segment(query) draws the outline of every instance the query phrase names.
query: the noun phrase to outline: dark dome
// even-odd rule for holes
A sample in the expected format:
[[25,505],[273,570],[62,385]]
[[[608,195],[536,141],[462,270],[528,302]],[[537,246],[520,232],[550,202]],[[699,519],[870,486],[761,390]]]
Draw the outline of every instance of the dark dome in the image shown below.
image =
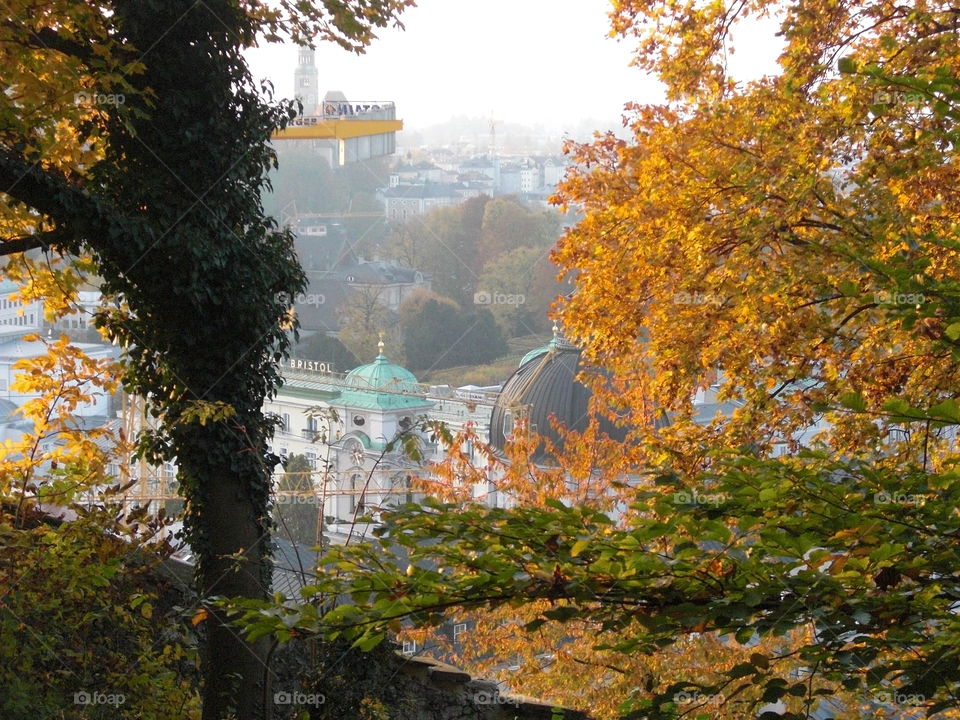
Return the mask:
[[[581,368],[581,349],[556,336],[545,352],[529,353],[522,364],[505,383],[492,410],[490,424],[490,443],[496,451],[502,452],[508,435],[512,432],[513,422],[520,412],[524,413],[529,420],[532,431],[551,440],[558,449],[562,449],[562,443],[550,420],[551,415],[569,430],[584,431],[588,424],[588,401],[592,394],[589,388],[574,379]],[[623,440],[627,431],[602,417],[600,424],[601,430],[613,439]],[[532,459],[538,462],[550,462],[551,458],[541,445]]]

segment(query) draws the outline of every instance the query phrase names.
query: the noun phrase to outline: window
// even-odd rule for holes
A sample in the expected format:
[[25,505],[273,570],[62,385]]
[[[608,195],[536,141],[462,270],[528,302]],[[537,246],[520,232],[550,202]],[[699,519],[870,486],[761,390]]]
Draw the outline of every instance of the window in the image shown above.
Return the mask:
[[289,413],[282,413],[282,430],[286,432],[290,431],[291,424],[290,417]]
[[395,504],[410,503],[414,502],[414,497],[412,489],[412,477],[408,474],[398,474],[393,476],[391,482],[393,493],[393,500]]
[[319,433],[319,425],[316,417],[311,416],[307,418],[307,425],[305,429],[303,429],[302,434],[303,438],[311,442],[315,442],[317,440]]
[[[349,491],[348,511],[351,516],[358,512],[358,498],[364,486],[364,477],[358,473],[351,476]],[[363,498],[360,496],[359,507],[359,514],[363,514]]]
[[502,430],[504,436],[509,437],[513,433],[514,425],[514,420],[512,412],[510,410],[506,410],[503,417]]
[[317,469],[317,454],[314,452],[306,452],[305,457],[311,469]]
[[355,415],[353,418],[353,424],[359,426],[363,426],[365,423],[365,418],[361,415]]
[[467,623],[455,623],[453,629],[453,638],[456,643],[460,636],[466,633],[467,627]]
[[415,641],[404,641],[402,647],[402,653],[406,655],[414,655],[417,649],[417,645]]

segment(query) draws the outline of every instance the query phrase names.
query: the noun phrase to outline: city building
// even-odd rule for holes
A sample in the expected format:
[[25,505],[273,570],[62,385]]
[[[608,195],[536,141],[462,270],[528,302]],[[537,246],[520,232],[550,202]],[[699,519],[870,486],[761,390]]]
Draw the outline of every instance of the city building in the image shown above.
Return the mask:
[[398,313],[401,303],[418,290],[430,290],[431,284],[430,275],[415,269],[404,266],[392,261],[358,259],[355,263],[343,264],[338,269],[344,281],[349,288],[363,292],[372,297],[391,312]]
[[4,278],[0,283],[0,330],[5,329],[9,326],[17,326],[21,329],[34,328],[39,328],[43,321],[43,304],[41,300],[36,300],[25,302],[18,297],[14,299],[10,296],[16,294],[20,288],[18,284]]
[[[551,421],[551,416],[571,431],[583,432],[588,424],[588,402],[593,392],[575,378],[582,369],[580,349],[563,338],[555,325],[553,339],[545,346],[532,350],[523,357],[517,370],[506,380],[491,411],[489,441],[494,450],[502,453],[513,432],[515,423],[520,416],[524,417],[533,433],[548,440],[559,450],[563,450],[563,441]],[[599,430],[613,439],[623,440],[627,430],[601,417]],[[553,462],[544,445],[539,445],[532,458],[543,465]]]
[[304,116],[311,116],[317,114],[319,104],[318,71],[315,65],[315,49],[302,45],[298,50],[298,62],[294,74],[294,90],[296,99],[302,103]]
[[341,91],[330,91],[320,100],[319,95],[318,71],[315,65],[314,49],[302,47],[298,51],[298,61],[294,71],[295,96],[302,104],[302,114],[292,120],[286,128],[274,133],[273,140],[292,140],[311,143],[314,150],[326,157],[332,167],[395,153],[395,133],[403,128],[402,121],[397,120],[394,103],[389,101],[350,101]]
[[[315,471],[314,490],[323,508],[325,532],[335,541],[356,531],[359,517],[376,514],[387,505],[413,501],[419,497],[412,486],[412,476],[423,472],[423,466],[408,457],[401,438],[414,435],[425,460],[442,460],[443,448],[420,429],[423,419],[443,420],[453,433],[460,431],[469,421],[485,440],[487,435],[489,411],[494,395],[477,390],[465,392],[422,385],[410,371],[389,361],[381,341],[379,354],[373,361],[341,375],[331,372],[323,362],[299,358],[288,360],[283,367],[284,385],[264,409],[281,419],[281,428],[274,438],[272,450],[282,458],[302,454]],[[485,485],[474,489],[474,496],[485,499],[492,487]]]
[[295,246],[298,257],[307,275],[308,289],[294,298],[294,310],[300,322],[300,328],[305,336],[318,332],[333,335],[338,334],[345,309],[360,296],[373,299],[392,313],[396,313],[404,300],[417,289],[431,289],[430,275],[394,261],[362,258],[354,253],[351,242],[343,226],[328,222],[315,215],[302,215],[294,218]]
[[387,219],[394,221],[403,221],[425,214],[438,207],[457,205],[465,199],[464,188],[456,184],[440,183],[424,183],[413,185],[399,185],[387,188],[384,194],[385,210]]
[[[19,408],[30,400],[40,397],[40,393],[14,390],[12,384],[18,372],[15,366],[18,362],[46,355],[48,346],[41,340],[24,340],[20,332],[13,336],[0,339],[0,399],[9,401]],[[116,405],[115,399],[109,395],[95,390],[89,381],[85,381],[78,386],[79,392],[92,395],[91,401],[79,404],[73,413],[77,418],[106,418],[115,413]],[[119,348],[113,345],[86,343],[74,343],[74,347],[93,359],[116,359],[119,355]]]

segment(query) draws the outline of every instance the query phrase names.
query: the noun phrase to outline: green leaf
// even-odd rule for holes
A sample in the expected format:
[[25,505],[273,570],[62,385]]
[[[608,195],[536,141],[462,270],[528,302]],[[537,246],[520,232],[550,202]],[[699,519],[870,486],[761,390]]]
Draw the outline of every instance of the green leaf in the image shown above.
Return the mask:
[[590,541],[586,539],[581,539],[576,541],[572,547],[570,553],[570,557],[578,557],[583,551],[589,547]]
[[858,284],[849,280],[845,280],[839,284],[839,291],[846,297],[852,297],[859,294],[860,289]]
[[921,421],[928,419],[928,415],[921,410],[912,406],[907,402],[901,399],[893,399],[885,402],[881,408],[890,415],[889,421],[899,423],[907,423]]
[[867,407],[866,401],[860,393],[852,392],[848,392],[840,396],[839,401],[841,405],[856,412],[864,412]]
[[385,633],[376,633],[362,637],[355,642],[354,646],[364,652],[368,652],[373,649],[382,642],[385,637]]
[[855,74],[857,71],[857,64],[852,56],[843,56],[838,61],[838,71],[843,74]]
[[942,418],[955,422],[960,422],[960,406],[955,399],[948,399],[930,408],[930,414],[935,417]]
[[751,675],[757,674],[757,667],[753,664],[749,662],[743,662],[735,666],[725,673],[728,678],[733,679],[737,679]]
[[786,689],[782,685],[776,684],[772,681],[771,681],[766,684],[762,697],[763,702],[777,702],[785,693]]

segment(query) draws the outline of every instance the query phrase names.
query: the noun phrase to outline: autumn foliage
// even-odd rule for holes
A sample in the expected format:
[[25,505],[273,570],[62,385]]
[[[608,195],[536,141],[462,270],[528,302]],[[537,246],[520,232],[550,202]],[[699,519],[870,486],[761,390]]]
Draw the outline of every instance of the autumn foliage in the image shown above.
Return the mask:
[[[552,258],[576,288],[558,312],[566,336],[583,350],[598,415],[619,419],[628,437],[619,444],[591,433],[567,438],[554,468],[538,467],[528,459],[536,442],[519,429],[505,458],[490,456],[491,477],[517,499],[516,508],[491,510],[465,503],[470,472],[458,437],[435,492],[450,501],[386,515],[382,536],[407,553],[392,559],[362,548],[333,551],[316,599],[347,593],[355,600],[320,618],[292,609],[284,621],[369,645],[408,618],[424,623],[472,614],[476,643],[450,647],[469,661],[491,666],[488,650],[520,670],[502,674],[514,686],[612,718],[751,717],[775,709],[781,717],[954,716],[957,712],[957,597],[960,482],[956,473],[960,344],[958,121],[960,114],[958,11],[949,4],[708,2],[618,0],[612,12],[613,33],[637,43],[636,64],[663,80],[665,102],[627,108],[628,141],[609,134],[567,149],[576,163],[555,202],[585,217],[559,241]],[[729,76],[726,59],[758,19],[777,23],[782,44],[777,73],[747,83]],[[717,404],[696,406],[698,393]]]

